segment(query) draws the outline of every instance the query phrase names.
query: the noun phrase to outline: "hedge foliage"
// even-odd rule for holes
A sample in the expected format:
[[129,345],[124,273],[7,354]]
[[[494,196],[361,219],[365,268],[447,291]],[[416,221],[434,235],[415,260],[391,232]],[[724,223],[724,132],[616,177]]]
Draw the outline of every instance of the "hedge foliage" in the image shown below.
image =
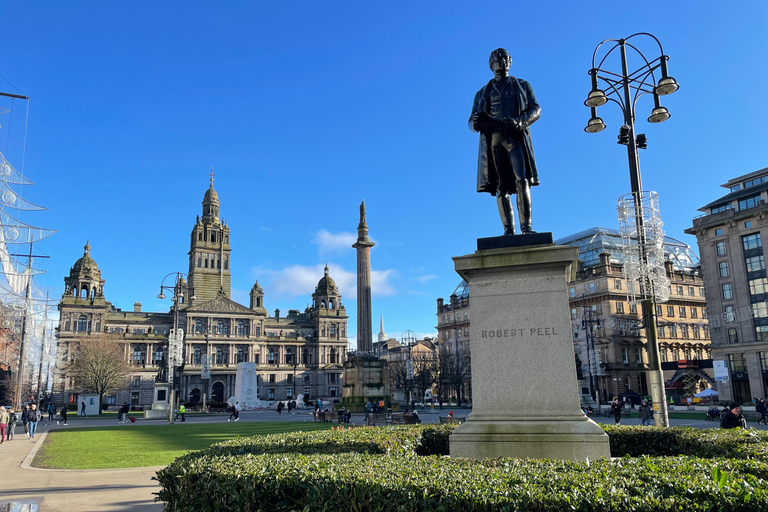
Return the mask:
[[[768,459],[759,443],[768,441],[768,432],[737,431],[608,427],[612,449],[639,452],[642,446],[659,451],[690,453],[701,448],[703,457],[682,456],[621,458],[613,461],[599,460],[592,463],[506,459],[476,461],[443,457],[452,425],[430,425],[343,429],[273,435],[228,441],[180,458],[157,475],[162,488],[157,497],[166,503],[165,510],[201,512],[227,510],[258,511],[336,512],[383,511],[595,511],[768,511]],[[711,448],[722,443],[726,449]],[[699,433],[699,445],[694,440]]]

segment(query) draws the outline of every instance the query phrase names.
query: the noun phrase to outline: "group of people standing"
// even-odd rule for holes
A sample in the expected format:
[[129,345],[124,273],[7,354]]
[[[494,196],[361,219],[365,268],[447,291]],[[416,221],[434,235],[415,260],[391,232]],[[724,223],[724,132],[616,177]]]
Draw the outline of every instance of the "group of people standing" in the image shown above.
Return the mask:
[[43,413],[38,409],[36,404],[24,406],[20,419],[14,408],[7,409],[0,405],[0,444],[4,444],[6,440],[10,441],[14,439],[15,428],[19,420],[21,421],[24,427],[25,436],[33,440],[37,430],[38,424],[43,418]]

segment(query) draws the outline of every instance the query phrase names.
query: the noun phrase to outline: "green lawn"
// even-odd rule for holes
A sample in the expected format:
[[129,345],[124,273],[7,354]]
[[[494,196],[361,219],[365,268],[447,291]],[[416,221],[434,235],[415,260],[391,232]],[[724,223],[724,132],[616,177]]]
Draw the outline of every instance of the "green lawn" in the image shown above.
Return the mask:
[[60,430],[49,433],[42,448],[34,460],[35,467],[66,469],[110,469],[168,465],[176,458],[191,451],[203,449],[214,443],[234,438],[265,434],[326,429],[332,427],[332,423],[269,422],[265,423],[231,423],[176,425],[162,424],[140,426],[132,425],[104,428],[87,428]]

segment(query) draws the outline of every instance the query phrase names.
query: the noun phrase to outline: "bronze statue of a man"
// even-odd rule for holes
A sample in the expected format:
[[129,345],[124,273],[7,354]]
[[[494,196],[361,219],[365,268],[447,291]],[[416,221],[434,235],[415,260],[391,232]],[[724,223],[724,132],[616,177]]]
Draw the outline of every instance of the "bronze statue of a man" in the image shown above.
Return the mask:
[[496,196],[499,212],[504,229],[504,235],[515,235],[514,217],[510,194],[516,194],[519,219],[522,234],[535,233],[532,229],[530,187],[539,185],[538,175],[529,128],[540,116],[540,109],[531,86],[528,82],[508,75],[512,60],[507,50],[500,48],[491,53],[488,63],[495,76],[475,96],[469,123],[471,131],[480,132],[480,143],[478,163],[477,192],[486,192]]

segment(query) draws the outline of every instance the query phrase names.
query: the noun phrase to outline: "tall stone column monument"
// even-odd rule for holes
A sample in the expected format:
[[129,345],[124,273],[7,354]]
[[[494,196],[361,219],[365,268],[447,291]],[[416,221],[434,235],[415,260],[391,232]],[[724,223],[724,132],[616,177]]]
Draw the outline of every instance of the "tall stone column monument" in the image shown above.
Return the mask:
[[360,206],[360,221],[358,227],[358,240],[351,246],[357,250],[357,350],[361,352],[372,352],[372,321],[371,298],[371,281],[370,248],[376,245],[368,239],[368,227],[366,221],[365,205],[364,200]]

